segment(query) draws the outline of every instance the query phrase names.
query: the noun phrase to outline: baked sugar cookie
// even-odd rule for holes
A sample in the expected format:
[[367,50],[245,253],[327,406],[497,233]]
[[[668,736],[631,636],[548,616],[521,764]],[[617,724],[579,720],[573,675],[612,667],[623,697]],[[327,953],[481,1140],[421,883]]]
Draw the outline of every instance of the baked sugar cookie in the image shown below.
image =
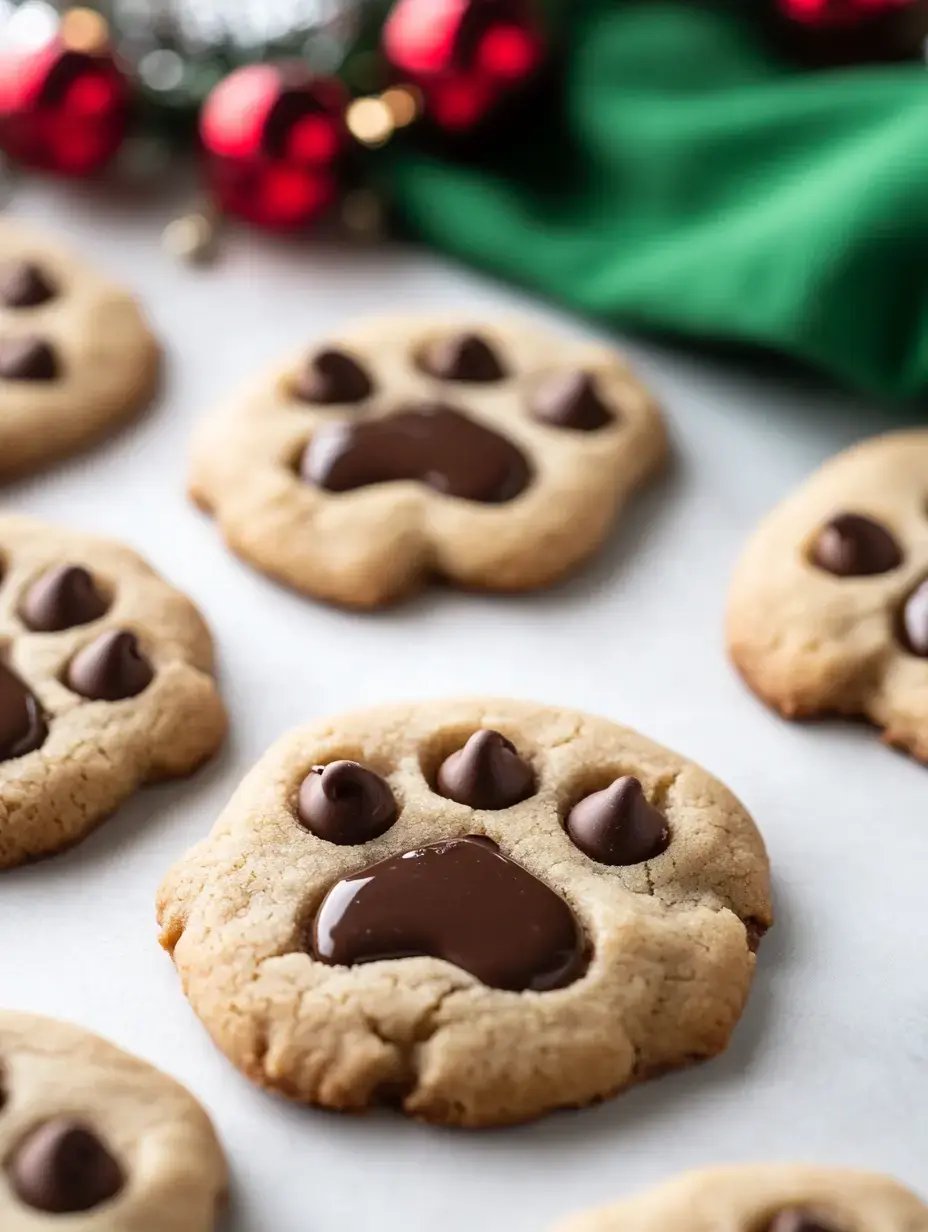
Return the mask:
[[599,1210],[578,1215],[558,1224],[554,1232],[716,1232],[720,1229],[745,1229],[754,1232],[863,1232],[864,1228],[887,1232],[928,1232],[928,1206],[891,1177],[853,1170],[785,1164],[724,1167],[689,1172],[658,1187]]
[[0,516],[0,645],[4,651],[0,664],[0,867],[7,867],[69,847],[90,832],[138,787],[149,781],[189,774],[216,750],[225,732],[226,717],[212,674],[212,645],[208,630],[192,603],[163,580],[133,551],[118,544],[18,516]]
[[829,714],[865,717],[882,730],[885,740],[928,762],[928,430],[887,435],[863,443],[834,458],[768,516],[749,543],[735,572],[728,609],[728,638],[732,658],[749,685],[765,701],[790,719]]
[[466,587],[516,591],[546,585],[570,570],[597,549],[630,493],[659,467],[666,453],[666,433],[654,401],[618,354],[606,347],[550,335],[529,322],[490,326],[461,321],[386,319],[344,331],[270,373],[205,424],[195,442],[189,489],[196,503],[214,514],[230,547],[257,568],[312,596],[355,607],[374,607],[395,600],[434,574]]
[[722,1051],[744,1007],[755,966],[755,945],[771,921],[767,858],[761,837],[738,801],[707,772],[625,728],[580,713],[518,702],[473,700],[392,706],[351,714],[298,729],[279,741],[247,776],[208,837],[174,868],[159,890],[161,943],[172,953],[187,995],[217,1044],[252,1081],[298,1100],[350,1111],[388,1101],[427,1121],[472,1125],[520,1122],[559,1107],[587,1105],[644,1078]]
[[12,477],[78,450],[120,425],[143,407],[154,395],[160,351],[133,297],[54,242],[15,221],[0,218],[0,477]]
[[0,1056],[2,1079],[0,1110],[0,1226],[6,1232],[37,1232],[59,1226],[77,1232],[212,1232],[226,1189],[226,1167],[222,1151],[207,1115],[188,1091],[163,1073],[86,1030],[70,1024],[30,1014],[0,1011]]

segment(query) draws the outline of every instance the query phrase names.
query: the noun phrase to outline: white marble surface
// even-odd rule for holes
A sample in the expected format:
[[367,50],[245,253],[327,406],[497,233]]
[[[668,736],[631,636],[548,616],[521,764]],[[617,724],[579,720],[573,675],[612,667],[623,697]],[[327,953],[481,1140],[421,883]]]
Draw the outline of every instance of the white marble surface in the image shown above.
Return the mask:
[[[290,248],[240,235],[212,272],[193,272],[162,257],[157,237],[169,207],[119,208],[91,196],[35,187],[17,192],[10,211],[51,225],[140,291],[167,345],[170,363],[164,396],[152,414],[94,453],[6,491],[16,509],[127,539],[202,605],[216,632],[234,733],[221,758],[190,782],[147,790],[74,852],[0,878],[2,1003],[65,1016],[97,1029],[185,1080],[211,1110],[228,1150],[235,1179],[229,1232],[410,1232],[541,1231],[556,1215],[629,1192],[690,1166],[736,1160],[803,1159],[889,1169],[914,1185],[925,1180],[924,1142],[928,1131],[928,1012],[924,908],[928,853],[928,772],[884,749],[863,726],[794,727],[776,720],[747,694],[725,661],[721,622],[726,583],[735,555],[753,523],[824,457],[859,437],[902,420],[898,414],[779,378],[649,345],[630,347],[669,408],[677,459],[672,475],[643,499],[597,563],[566,585],[526,598],[484,598],[438,590],[384,615],[350,615],[315,605],[272,585],[226,554],[210,524],[184,498],[185,455],[191,426],[201,413],[259,365],[355,313],[456,307],[491,312],[516,306],[575,331],[585,326],[423,253],[399,250],[352,253]],[[754,995],[728,1054],[709,1065],[662,1079],[599,1107],[512,1130],[478,1133],[435,1131],[387,1113],[356,1119],[287,1106],[249,1087],[213,1048],[182,997],[171,963],[155,943],[152,894],[168,864],[206,831],[242,774],[276,736],[295,723],[338,709],[401,698],[472,692],[534,697],[596,711],[633,725],[708,766],[742,796],[764,830],[774,864],[778,923],[762,947]]]

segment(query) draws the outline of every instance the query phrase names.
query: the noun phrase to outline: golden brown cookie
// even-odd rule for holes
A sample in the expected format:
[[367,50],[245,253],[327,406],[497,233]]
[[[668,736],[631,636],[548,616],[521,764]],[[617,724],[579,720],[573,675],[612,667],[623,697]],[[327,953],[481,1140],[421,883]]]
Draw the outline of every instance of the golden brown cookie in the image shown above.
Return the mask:
[[0,218],[0,478],[17,475],[80,449],[117,427],[145,406],[155,391],[160,350],[133,296],[55,243],[17,222]]
[[728,640],[732,659],[751,688],[770,705],[791,719],[827,714],[865,717],[882,730],[885,740],[928,762],[928,430],[893,434],[869,440],[832,459],[765,519],[747,546],[734,575],[728,606]]
[[849,1169],[820,1168],[799,1164],[779,1164],[713,1168],[690,1172],[653,1189],[601,1209],[574,1216],[558,1224],[552,1232],[718,1232],[721,1228],[729,1232],[928,1232],[928,1206],[891,1177]]
[[0,645],[4,651],[0,666],[0,868],[65,849],[85,836],[141,785],[162,778],[188,775],[216,750],[226,730],[225,712],[212,673],[212,644],[209,631],[193,604],[156,574],[135,552],[118,544],[16,515],[0,516]]
[[173,955],[185,992],[218,1046],[253,1081],[295,1099],[349,1111],[388,1101],[425,1120],[466,1125],[518,1123],[559,1107],[589,1104],[651,1075],[722,1051],[744,1007],[753,975],[756,943],[771,921],[768,864],[761,836],[739,802],[704,770],[627,729],[577,712],[500,699],[389,706],[345,715],[296,730],[279,741],[247,776],[208,837],[174,867],[160,889],[158,904],[162,943]]
[[226,1191],[226,1163],[207,1115],[188,1091],[164,1074],[98,1036],[71,1024],[30,1014],[0,1010],[0,1225],[4,1232],[32,1232],[59,1227],[74,1232],[202,1232],[212,1231]]
[[207,421],[195,442],[189,489],[195,501],[214,515],[230,548],[259,569],[312,596],[355,607],[373,607],[393,601],[435,574],[465,587],[519,591],[547,584],[569,571],[598,548],[630,493],[662,464],[667,450],[666,432],[653,398],[613,349],[548,334],[531,323],[484,324],[391,318],[346,330],[270,373]]

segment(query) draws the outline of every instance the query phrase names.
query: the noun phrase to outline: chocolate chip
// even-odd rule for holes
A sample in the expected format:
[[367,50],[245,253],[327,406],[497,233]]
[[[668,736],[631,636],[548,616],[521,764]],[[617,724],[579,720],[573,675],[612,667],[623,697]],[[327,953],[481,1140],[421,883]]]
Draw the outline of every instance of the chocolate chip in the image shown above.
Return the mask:
[[599,393],[596,380],[590,373],[579,371],[554,376],[545,381],[535,392],[531,401],[530,410],[534,419],[552,426],[585,431],[595,431],[614,421],[614,415]]
[[79,652],[69,664],[66,682],[69,688],[88,699],[114,701],[132,697],[142,692],[154,678],[153,668],[140,652],[136,636],[129,632],[116,630],[103,633]]
[[304,401],[321,405],[347,404],[360,402],[369,397],[373,391],[373,383],[365,370],[350,354],[334,349],[328,349],[317,353],[309,359],[295,386],[296,395]]
[[338,845],[361,845],[384,833],[395,821],[397,812],[395,801],[388,783],[373,771],[354,761],[338,760],[327,765],[315,767],[302,783],[299,794],[298,813],[301,823],[316,836]]
[[442,380],[472,383],[490,383],[505,380],[508,374],[497,354],[485,340],[476,334],[462,334],[436,339],[428,344],[419,352],[418,365],[425,373]]
[[533,793],[535,788],[535,777],[531,766],[520,757],[513,744],[497,731],[485,729],[472,734],[463,747],[445,759],[438,771],[437,786],[441,795],[474,808],[497,810],[506,808],[525,799]]
[[902,634],[903,643],[910,652],[920,657],[928,658],[928,578],[910,593],[904,604],[901,616]]
[[470,837],[429,845],[377,863],[336,882],[323,901],[314,922],[312,952],[325,963],[347,966],[367,962],[427,955],[453,963],[492,988],[544,991],[569,984],[581,974],[584,963],[583,932],[568,906],[555,892],[507,857],[487,837]]
[[37,306],[55,297],[57,293],[55,286],[39,266],[32,262],[16,260],[7,262],[0,266],[0,301],[5,307],[13,309],[32,307]]
[[838,1232],[836,1225],[815,1215],[810,1211],[799,1208],[786,1208],[777,1213],[767,1226],[766,1232]]
[[54,632],[89,623],[101,617],[108,609],[108,602],[98,589],[91,574],[81,566],[62,565],[49,570],[38,578],[27,591],[20,609],[20,616],[29,629],[36,632]]
[[571,839],[577,847],[593,860],[609,866],[629,866],[654,858],[666,849],[670,840],[668,824],[663,814],[651,805],[645,796],[641,782],[634,776],[621,776],[605,789],[589,795],[574,806],[567,819],[566,828]]
[[11,338],[0,339],[0,378],[9,380],[30,381],[53,381],[59,374],[59,365],[55,352],[49,344],[38,336],[28,335]]
[[531,470],[524,456],[512,442],[454,408],[435,403],[421,403],[382,418],[323,424],[315,432],[303,454],[299,468],[304,479],[329,491],[342,492],[388,481],[417,480],[449,496],[485,503],[500,503],[513,499],[528,485]]
[[125,1180],[121,1166],[92,1130],[75,1119],[60,1117],[35,1129],[19,1146],[8,1165],[12,1187],[21,1201],[33,1209],[54,1214],[83,1212],[96,1208],[116,1196],[124,1186]]
[[0,760],[10,760],[24,755],[40,747],[46,738],[48,731],[44,715],[37,699],[17,675],[6,665],[0,663]]
[[866,516],[852,513],[845,513],[835,517],[820,530],[812,551],[813,562],[823,570],[839,577],[866,576],[881,574],[896,568],[902,563],[903,555],[891,532],[880,523]]

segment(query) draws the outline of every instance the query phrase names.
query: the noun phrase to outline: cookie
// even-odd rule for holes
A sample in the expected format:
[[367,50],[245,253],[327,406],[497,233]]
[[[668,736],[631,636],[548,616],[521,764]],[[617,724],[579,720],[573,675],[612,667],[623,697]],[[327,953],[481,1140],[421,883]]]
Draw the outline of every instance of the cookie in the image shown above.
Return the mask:
[[732,659],[755,693],[789,719],[831,714],[864,717],[881,729],[885,740],[928,763],[928,429],[884,436],[864,442],[828,462],[764,521],[746,548],[734,576],[728,608],[728,639]]
[[71,1024],[31,1014],[0,1011],[0,1224],[5,1232],[33,1232],[58,1226],[79,1232],[212,1232],[227,1187],[224,1155],[206,1113],[185,1088],[164,1074],[98,1036]]
[[393,602],[434,574],[465,587],[520,591],[550,583],[583,561],[600,545],[632,490],[658,469],[668,448],[663,424],[653,399],[618,354],[606,347],[550,335],[530,323],[488,324],[397,319],[378,320],[344,332],[270,373],[205,424],[195,442],[189,489],[195,502],[214,515],[229,546],[257,568],[309,595],[364,609]]
[[212,675],[212,643],[207,627],[191,602],[161,579],[135,552],[118,544],[18,516],[0,516],[0,644],[5,652],[0,663],[0,868],[58,851],[82,839],[144,782],[189,774],[216,750],[226,730],[225,712]]
[[160,351],[133,296],[57,245],[21,224],[0,218],[0,477],[13,477],[76,451],[116,428],[146,405],[155,391]]
[[786,1164],[721,1167],[689,1172],[651,1190],[599,1210],[578,1215],[558,1224],[553,1232],[717,1232],[722,1229],[733,1232],[928,1232],[928,1206],[891,1177],[861,1171]]
[[388,706],[298,728],[278,742],[247,776],[208,837],[174,868],[160,888],[158,907],[162,944],[171,952],[189,1000],[220,1048],[252,1081],[294,1099],[348,1111],[388,1102],[423,1120],[474,1126],[526,1121],[555,1108],[589,1104],[649,1076],[722,1051],[744,1007],[755,966],[755,945],[771,921],[767,858],[760,835],[738,801],[705,771],[626,728],[576,712],[511,701],[473,700]]

